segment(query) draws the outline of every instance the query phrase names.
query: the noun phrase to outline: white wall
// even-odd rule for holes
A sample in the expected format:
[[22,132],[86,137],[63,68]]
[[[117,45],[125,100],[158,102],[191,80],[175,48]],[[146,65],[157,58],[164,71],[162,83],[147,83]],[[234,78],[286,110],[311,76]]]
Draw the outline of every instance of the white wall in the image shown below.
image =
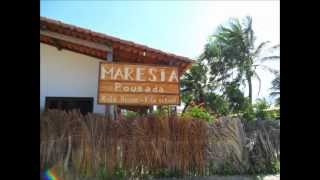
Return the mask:
[[94,113],[104,113],[105,106],[97,104],[97,97],[98,79],[99,65],[100,59],[95,58],[63,49],[64,50],[59,51],[56,47],[52,46],[42,43],[40,43],[40,84],[40,109],[42,110],[45,105],[45,97],[48,96],[73,97],[94,97]]

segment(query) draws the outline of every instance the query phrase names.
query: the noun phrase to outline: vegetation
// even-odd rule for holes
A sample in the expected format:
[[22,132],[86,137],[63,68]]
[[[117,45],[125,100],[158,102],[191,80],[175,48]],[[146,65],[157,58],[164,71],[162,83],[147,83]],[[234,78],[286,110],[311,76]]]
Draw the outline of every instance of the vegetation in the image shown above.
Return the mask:
[[127,119],[131,119],[139,116],[139,113],[138,112],[130,111],[129,110],[127,111],[123,114],[123,117]]
[[184,108],[183,112],[183,114],[193,100],[196,104],[198,104],[203,103],[205,98],[205,91],[207,87],[207,76],[206,76],[208,69],[203,64],[199,63],[193,65],[189,72],[186,72],[183,76],[183,77],[181,81],[181,89],[182,101],[186,104]]
[[264,99],[258,99],[255,105],[254,106],[255,111],[255,115],[257,118],[265,120],[274,119],[278,116],[277,111],[271,111],[267,110],[270,109],[271,105]]
[[205,108],[208,109],[211,114],[213,114],[217,117],[220,117],[228,115],[230,113],[229,102],[221,95],[220,95],[213,93],[206,93],[205,98]]
[[[232,19],[227,26],[220,26],[216,34],[211,36],[208,43],[206,44],[204,53],[200,57],[200,61],[206,61],[210,69],[210,82],[212,86],[216,86],[221,83],[223,88],[228,82],[235,83],[240,83],[244,85],[248,85],[250,103],[252,103],[252,78],[257,78],[260,83],[260,78],[255,70],[258,68],[266,69],[274,73],[277,72],[262,63],[269,60],[279,60],[281,57],[276,55],[261,57],[261,53],[264,47],[269,43],[268,41],[260,43],[256,48],[255,45],[255,36],[252,27],[252,18],[247,16],[242,25],[238,19]],[[280,47],[277,44],[273,49]]]
[[183,117],[196,118],[194,119],[204,120],[210,123],[213,122],[214,118],[212,115],[205,110],[205,108],[198,106],[194,106],[189,108],[188,109],[183,115]]
[[[204,52],[200,56],[196,64],[191,67],[190,71],[184,74],[181,81],[181,87],[182,101],[186,104],[183,113],[187,110],[191,102],[198,104],[204,104],[204,107],[212,116],[217,117],[232,115],[239,115],[244,119],[248,120],[261,119],[272,119],[279,113],[267,110],[272,106],[261,100],[257,100],[257,102],[252,102],[252,79],[255,78],[259,81],[259,95],[261,83],[260,77],[257,73],[257,69],[267,70],[277,76],[272,83],[272,90],[271,97],[277,97],[276,102],[280,104],[280,73],[264,64],[265,62],[273,60],[279,60],[280,56],[276,54],[263,53],[269,43],[268,41],[260,43],[258,46],[255,46],[255,36],[252,27],[252,17],[246,17],[242,23],[237,19],[231,19],[227,25],[219,27],[216,33],[210,37],[208,42],[205,46]],[[280,47],[279,44],[267,49],[272,52]],[[246,96],[242,89],[248,85],[248,96]]]

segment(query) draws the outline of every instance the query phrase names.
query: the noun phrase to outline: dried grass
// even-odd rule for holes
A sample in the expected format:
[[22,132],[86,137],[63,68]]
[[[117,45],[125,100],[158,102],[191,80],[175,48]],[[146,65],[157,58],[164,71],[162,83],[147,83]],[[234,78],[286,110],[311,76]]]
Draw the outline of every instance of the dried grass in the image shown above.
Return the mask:
[[266,121],[268,120],[246,122],[236,118],[222,118],[210,125],[209,132],[208,161],[210,169],[208,174],[239,174],[262,173],[274,173],[270,170],[273,168],[272,162],[280,159],[280,125],[276,124],[280,121]]
[[111,176],[121,172],[126,176],[135,177],[141,177],[147,175],[156,175],[164,171],[174,172],[178,175],[185,176],[221,174],[243,174],[264,172],[271,168],[273,160],[280,159],[280,125],[270,121],[243,122],[239,119],[222,118],[211,124],[197,119],[188,119],[174,116],[170,117],[164,116],[144,116],[127,119],[120,119],[113,121],[96,114],[90,114],[83,116],[78,111],[67,112],[52,110],[40,114],[41,137],[40,152],[40,161],[41,169],[54,168],[63,175],[65,171],[71,171],[75,174],[87,177],[94,177],[103,169]]
[[[208,156],[210,160],[212,173],[209,174],[220,174],[224,173],[241,174],[247,171],[248,167],[248,155],[245,147],[246,145],[246,134],[244,130],[243,125],[239,119],[221,118],[210,126],[210,144],[208,148],[209,152]],[[224,172],[229,171],[231,172]]]
[[[41,114],[41,130],[40,163],[42,169],[51,167],[59,162],[66,162],[64,170],[71,169],[79,174],[86,176],[94,176],[99,168],[105,168],[109,174],[114,174],[116,169],[120,166],[128,175],[135,176],[139,176],[143,174],[155,173],[162,169],[167,169],[178,172],[182,175],[187,175],[190,171],[194,174],[203,174],[206,166],[206,148],[208,137],[208,126],[206,122],[193,119],[187,119],[175,117],[170,117],[146,116],[128,120],[122,119],[112,121],[98,115],[90,114],[86,116],[82,116],[79,112],[73,111],[68,113],[56,110],[52,110]],[[71,157],[66,157],[69,149],[71,149]],[[67,140],[71,136],[71,143]]]

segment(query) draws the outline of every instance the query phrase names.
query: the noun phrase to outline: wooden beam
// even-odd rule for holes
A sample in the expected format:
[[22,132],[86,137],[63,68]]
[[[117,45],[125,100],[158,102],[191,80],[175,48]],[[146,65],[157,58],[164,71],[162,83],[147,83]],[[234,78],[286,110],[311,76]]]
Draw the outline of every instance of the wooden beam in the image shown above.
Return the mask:
[[[117,118],[117,106],[115,105],[105,105],[105,116],[111,119],[112,120],[116,120]],[[113,51],[109,51],[111,52],[107,52],[106,59],[109,62],[113,62],[114,60]]]
[[40,35],[48,36],[53,38],[62,40],[77,44],[82,45],[80,46],[85,46],[96,49],[104,51],[108,51],[108,52],[112,51],[112,48],[108,46],[100,44],[85,40],[69,36],[54,32],[45,30],[40,30]]

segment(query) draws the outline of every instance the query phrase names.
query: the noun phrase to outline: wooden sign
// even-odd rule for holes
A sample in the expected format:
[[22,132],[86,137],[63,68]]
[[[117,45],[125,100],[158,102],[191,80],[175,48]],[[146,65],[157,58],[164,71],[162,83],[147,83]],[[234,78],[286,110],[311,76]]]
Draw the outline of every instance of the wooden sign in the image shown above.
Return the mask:
[[129,64],[109,62],[101,62],[99,67],[98,104],[110,104],[143,106],[148,105],[176,105],[180,104],[180,99],[179,72],[177,68],[178,67],[152,65],[138,64]]

